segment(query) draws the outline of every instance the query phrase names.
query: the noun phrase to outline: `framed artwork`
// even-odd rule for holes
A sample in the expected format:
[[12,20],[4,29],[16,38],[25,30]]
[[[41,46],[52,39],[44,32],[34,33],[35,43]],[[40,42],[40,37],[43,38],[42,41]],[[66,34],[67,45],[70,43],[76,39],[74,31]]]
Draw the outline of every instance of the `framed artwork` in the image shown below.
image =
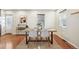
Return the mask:
[[20,23],[26,23],[26,16],[21,16],[20,19]]

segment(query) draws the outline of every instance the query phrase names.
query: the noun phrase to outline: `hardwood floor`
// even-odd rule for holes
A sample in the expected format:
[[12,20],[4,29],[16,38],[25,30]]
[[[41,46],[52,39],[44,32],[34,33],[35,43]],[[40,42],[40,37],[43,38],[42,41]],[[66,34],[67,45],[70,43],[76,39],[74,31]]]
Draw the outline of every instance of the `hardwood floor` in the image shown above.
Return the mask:
[[76,48],[66,41],[58,36],[54,34],[54,39],[58,44],[59,45],[63,48],[66,49],[76,49]]
[[[16,35],[5,35],[1,37],[1,42],[3,42],[4,40],[5,44],[9,44],[7,45],[11,44],[13,49],[14,48],[24,39],[24,36],[18,35],[20,36]],[[9,48],[9,47],[8,46],[8,48]]]
[[[6,48],[16,48],[17,45],[26,37],[21,35],[5,35],[0,37],[0,44],[1,42],[4,42],[6,46],[8,45],[9,47],[6,47]],[[61,46],[61,48],[63,48],[63,49],[75,49],[75,47],[70,44],[68,42],[64,41],[63,39],[56,35],[54,35],[54,40],[57,42],[58,45]],[[0,45],[1,45],[1,44]]]

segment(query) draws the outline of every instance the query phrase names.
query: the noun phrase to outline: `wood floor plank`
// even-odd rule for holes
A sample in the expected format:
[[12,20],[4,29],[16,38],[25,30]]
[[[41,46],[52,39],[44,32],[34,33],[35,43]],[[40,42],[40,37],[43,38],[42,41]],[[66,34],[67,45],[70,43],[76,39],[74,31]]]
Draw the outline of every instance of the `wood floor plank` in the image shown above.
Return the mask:
[[[7,42],[5,43],[9,45],[11,43],[12,44],[12,48],[16,48],[16,47],[25,37],[26,36],[18,35],[3,35],[5,36],[1,36],[0,39],[2,41]],[[70,44],[69,43],[65,41],[61,38],[58,36],[54,34],[54,39],[57,43],[60,47],[61,45],[61,48],[68,49],[75,49],[75,47]]]
[[12,44],[12,48],[15,48],[25,37],[26,36],[22,36],[10,35],[6,35],[1,37],[1,41],[5,41],[5,44],[11,43]]
[[59,45],[63,48],[66,49],[77,49],[69,43],[63,39],[59,37],[59,36],[54,34],[54,39],[58,44]]

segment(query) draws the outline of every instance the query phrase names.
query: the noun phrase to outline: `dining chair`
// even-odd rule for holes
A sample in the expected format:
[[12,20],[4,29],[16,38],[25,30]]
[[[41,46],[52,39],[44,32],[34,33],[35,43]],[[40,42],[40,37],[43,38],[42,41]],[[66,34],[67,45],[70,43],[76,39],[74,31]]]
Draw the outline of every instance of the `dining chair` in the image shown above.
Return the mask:
[[48,29],[42,29],[41,34],[42,39],[45,40],[50,40],[50,35],[48,31],[46,30]]
[[30,32],[29,30],[29,41],[30,39],[35,40],[35,39],[37,36],[37,32],[35,30],[31,30]]

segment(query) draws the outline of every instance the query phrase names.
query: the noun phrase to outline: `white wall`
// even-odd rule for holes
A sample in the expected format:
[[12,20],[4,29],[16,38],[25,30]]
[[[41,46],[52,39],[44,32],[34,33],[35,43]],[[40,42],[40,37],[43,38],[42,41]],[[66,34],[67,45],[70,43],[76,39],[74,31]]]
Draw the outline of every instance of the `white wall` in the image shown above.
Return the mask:
[[65,14],[67,14],[67,27],[66,28],[62,28],[61,26],[58,26],[57,30],[58,28],[58,33],[56,33],[70,43],[76,47],[79,48],[79,14],[71,15],[71,13],[79,11],[79,10],[77,10],[71,9],[73,10],[70,9],[65,12],[61,13],[57,16],[58,21],[57,19],[58,23],[57,24],[59,25],[59,17]]
[[[75,15],[70,15],[69,19],[68,17],[68,22],[69,26],[68,24],[68,29],[69,33],[68,31],[69,38],[69,41],[73,43],[74,45],[75,43],[75,46],[79,48],[79,14],[73,14]],[[71,13],[79,11],[79,10],[69,10],[70,12]]]
[[[18,11],[18,13],[17,11],[15,15],[16,19],[15,19],[16,21],[17,19],[16,24],[18,24],[18,20],[20,19],[19,17],[23,15],[27,16],[27,23],[29,26],[29,27],[33,29],[33,28],[37,27],[37,22],[38,18],[37,20],[37,14],[45,14],[45,28],[55,28],[55,12],[51,11]],[[15,24],[15,26],[16,26],[16,25]]]
[[26,16],[27,18],[27,23],[31,29],[32,28],[38,27],[37,26],[37,22],[38,18],[37,20],[37,14],[45,14],[45,28],[55,28],[55,12],[53,11],[46,11],[48,10],[44,11],[38,11],[40,10],[36,11],[33,10],[29,11],[30,10],[24,11],[19,11],[21,10],[17,11],[6,11],[1,14],[5,13],[4,14],[4,15],[7,14],[8,16],[8,14],[13,16],[13,22],[14,20],[13,24],[14,22],[12,33],[15,34],[16,34],[16,30],[17,24],[19,24],[20,17],[22,16]]
[[55,23],[56,19],[55,18],[55,12],[47,12],[45,18],[45,28],[56,28]]

